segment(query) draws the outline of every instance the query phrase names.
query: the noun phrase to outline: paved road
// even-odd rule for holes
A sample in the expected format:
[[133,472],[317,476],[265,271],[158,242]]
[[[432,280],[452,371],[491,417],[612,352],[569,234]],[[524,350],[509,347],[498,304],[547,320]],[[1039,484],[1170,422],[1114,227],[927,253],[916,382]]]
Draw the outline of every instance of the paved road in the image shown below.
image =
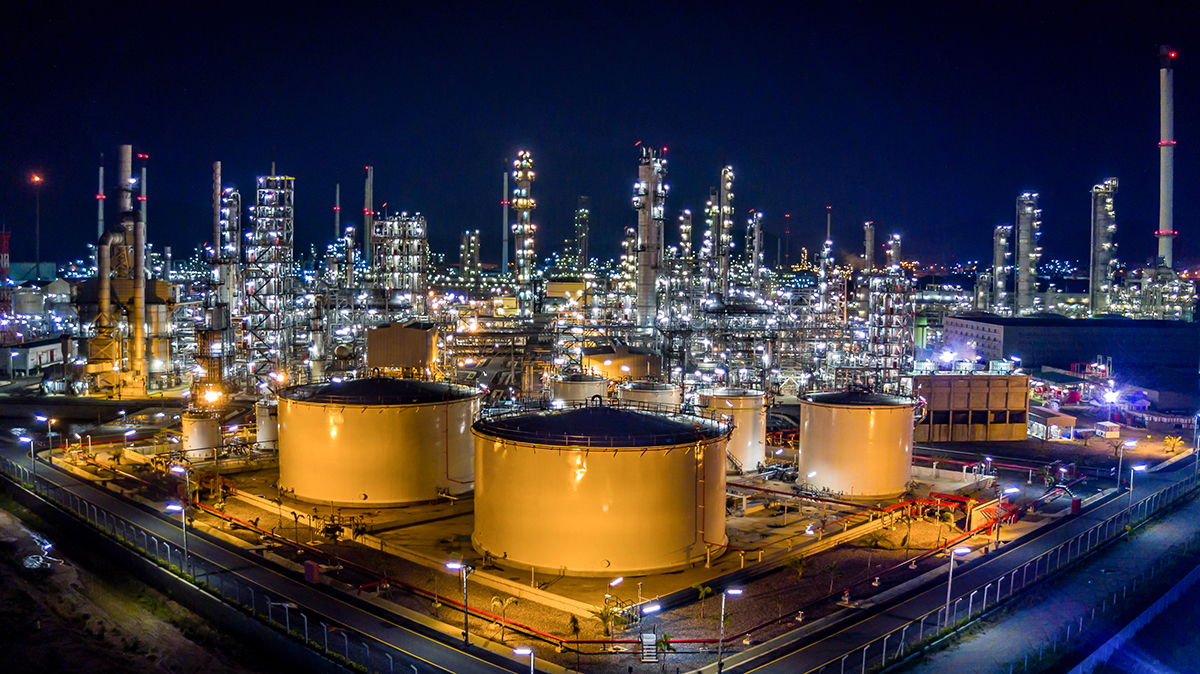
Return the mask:
[[[376,654],[375,667],[386,666],[386,659],[378,655],[390,647],[398,672],[464,672],[476,673],[525,672],[529,667],[515,662],[497,662],[501,658],[473,647],[474,654],[465,652],[402,625],[385,615],[381,608],[372,611],[344,600],[335,591],[324,589],[278,571],[246,554],[234,551],[206,537],[192,533],[188,538],[189,551],[197,564],[228,569],[224,576],[252,582],[271,591],[271,600],[277,603],[294,603],[366,635],[372,642],[368,644]],[[37,473],[40,481],[48,482],[146,530],[152,535],[181,548],[183,539],[177,518],[149,512],[93,486],[80,478],[65,474],[39,463]],[[30,456],[20,446],[0,445],[0,455],[28,468]],[[360,639],[351,635],[350,646],[353,658],[362,662],[365,650]],[[315,615],[310,620],[310,638],[323,638]],[[293,610],[291,621],[293,629],[300,629],[302,621]],[[330,636],[331,650],[337,650],[343,639]],[[207,582],[217,586],[221,581],[214,574]],[[275,619],[282,618],[282,609],[275,609]]]
[[[725,671],[806,673],[833,664],[827,671],[838,672],[843,654],[854,653],[846,661],[847,671],[858,671],[862,667],[861,652],[863,647],[904,624],[946,604],[947,582],[940,582],[885,607],[865,610],[859,615],[795,644],[732,666],[725,666]],[[1036,557],[1065,543],[1126,508],[1129,501],[1126,493],[1074,517],[1070,517],[1036,533],[1029,539],[1005,548],[1001,553],[975,559],[956,567],[953,582],[953,597],[965,597],[1001,576],[1021,567]],[[1134,502],[1193,475],[1191,460],[1175,465],[1175,472],[1138,475],[1135,485]],[[881,652],[878,643],[867,652],[868,662],[878,663]],[[965,614],[966,602],[959,607]],[[1020,589],[1020,572],[1016,580]],[[1007,578],[1004,582],[1007,593]]]

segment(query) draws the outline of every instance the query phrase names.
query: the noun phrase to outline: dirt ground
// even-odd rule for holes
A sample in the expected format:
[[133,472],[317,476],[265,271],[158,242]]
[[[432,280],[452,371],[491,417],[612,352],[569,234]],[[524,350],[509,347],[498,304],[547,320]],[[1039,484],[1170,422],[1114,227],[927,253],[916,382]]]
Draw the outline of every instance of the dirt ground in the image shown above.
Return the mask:
[[[215,630],[201,618],[144,585],[107,559],[72,548],[65,550],[56,544],[53,530],[35,533],[10,511],[29,515],[7,499],[0,502],[0,593],[0,669],[9,674],[36,672],[249,674],[276,670],[262,655],[249,652],[239,643]],[[52,558],[43,569],[26,569],[23,561],[32,554]],[[38,536],[54,545],[44,555]]]

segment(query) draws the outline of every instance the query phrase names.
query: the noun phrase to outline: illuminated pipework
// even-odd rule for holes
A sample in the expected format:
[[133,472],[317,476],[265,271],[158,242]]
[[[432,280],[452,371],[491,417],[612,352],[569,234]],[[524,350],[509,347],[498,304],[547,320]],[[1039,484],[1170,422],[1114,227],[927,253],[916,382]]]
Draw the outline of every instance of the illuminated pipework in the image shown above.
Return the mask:
[[731,253],[733,246],[733,207],[732,203],[734,196],[732,190],[735,177],[731,166],[726,166],[721,173],[721,180],[718,211],[719,223],[719,233],[717,240],[718,287],[717,291],[723,299],[728,296],[730,291],[730,269]]
[[240,194],[234,188],[224,187],[219,196],[217,251],[215,250],[217,292],[220,303],[228,305],[230,313],[235,316],[240,315],[243,290],[241,276],[241,242],[240,229],[242,204]]
[[464,283],[473,290],[478,290],[482,271],[480,259],[480,251],[479,230],[462,232],[459,255],[459,272]]
[[530,186],[535,178],[531,153],[521,149],[513,163],[514,169],[512,173],[516,186],[513,191],[511,207],[516,211],[517,219],[511,228],[515,236],[516,258],[516,274],[518,313],[522,316],[530,316],[533,312],[535,291],[534,286],[534,267],[535,261],[534,238],[536,227],[531,221],[531,212],[536,206],[535,200],[531,197]]
[[692,234],[693,225],[692,220],[692,211],[685,209],[679,217],[679,227],[680,239],[679,256],[685,259],[691,258],[693,253]]
[[293,324],[292,317],[294,234],[294,177],[272,175],[258,177],[256,201],[252,217],[253,227],[246,235],[244,278],[245,292],[244,296],[247,336],[247,373],[252,391],[259,394],[274,393],[286,379]]
[[887,268],[891,269],[899,266],[901,261],[901,236],[897,233],[893,233],[889,239],[887,249]]
[[756,292],[761,290],[762,253],[763,243],[763,215],[761,211],[755,210],[748,222],[747,238],[749,251],[751,278],[751,284]]
[[663,224],[665,216],[665,200],[670,187],[664,182],[666,172],[666,160],[653,149],[644,146],[639,164],[639,181],[634,185],[632,203],[633,207],[638,213],[638,227],[636,281],[636,324],[642,328],[654,325],[658,312],[657,283],[663,256]]
[[389,306],[398,304],[409,307],[413,313],[422,314],[426,311],[427,267],[428,256],[426,219],[420,214],[402,214],[391,216],[383,215],[373,220],[373,229],[370,239],[374,257],[372,264],[378,282],[385,291]]
[[1037,208],[1038,193],[1026,192],[1017,198],[1017,300],[1015,315],[1019,316],[1034,313],[1038,263],[1041,256],[1041,248],[1037,241],[1040,237],[1041,210]]
[[1010,268],[1009,259],[1011,254],[1009,248],[1009,242],[1012,232],[1012,225],[998,225],[994,230],[992,275],[993,287],[992,302],[995,311],[1003,315],[1009,313],[1010,305],[1007,298],[1006,286],[1008,273]]
[[1112,286],[1112,277],[1115,267],[1114,257],[1116,245],[1113,241],[1116,228],[1114,204],[1114,198],[1118,185],[1118,178],[1109,178],[1102,184],[1092,187],[1091,236],[1091,254],[1089,276],[1089,305],[1092,315],[1105,313],[1108,308]]
[[590,214],[590,200],[588,196],[579,196],[574,219],[574,225],[577,265],[580,271],[589,267],[589,236]]

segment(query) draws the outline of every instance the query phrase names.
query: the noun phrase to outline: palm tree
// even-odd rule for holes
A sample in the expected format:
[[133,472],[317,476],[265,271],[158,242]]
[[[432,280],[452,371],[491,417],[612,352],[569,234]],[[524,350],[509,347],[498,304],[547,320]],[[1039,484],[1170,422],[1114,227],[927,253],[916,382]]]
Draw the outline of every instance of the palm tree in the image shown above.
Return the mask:
[[698,600],[701,611],[701,618],[704,619],[704,599],[714,593],[711,587],[696,583],[691,588],[697,590],[698,594]]
[[610,637],[612,628],[623,626],[624,622],[624,615],[610,606],[606,606],[595,609],[590,612],[594,619],[601,623],[604,637]]
[[[573,640],[578,641],[581,631],[581,627],[578,618],[574,615],[570,615],[568,620],[567,631],[571,635]],[[577,656],[577,665],[576,669],[579,670],[580,647],[577,643],[575,648]]]
[[1166,436],[1163,441],[1168,453],[1173,453],[1178,450],[1183,443],[1183,440],[1181,436]]
[[830,587],[829,592],[832,593],[836,580],[844,576],[846,574],[839,570],[837,561],[832,561],[822,570],[830,575]]
[[502,598],[498,596],[493,596],[491,600],[491,605],[493,612],[499,611],[501,615],[501,619],[500,623],[501,629],[499,642],[504,643],[505,639],[506,614],[507,608],[519,600],[515,597],[510,597]]
[[798,558],[793,558],[786,561],[786,566],[796,572],[797,576],[797,580],[800,580],[803,576],[807,560],[807,557],[796,557]]
[[656,641],[657,650],[662,653],[661,664],[662,671],[665,671],[665,660],[667,652],[677,652],[677,650],[672,644],[673,635],[663,632]]

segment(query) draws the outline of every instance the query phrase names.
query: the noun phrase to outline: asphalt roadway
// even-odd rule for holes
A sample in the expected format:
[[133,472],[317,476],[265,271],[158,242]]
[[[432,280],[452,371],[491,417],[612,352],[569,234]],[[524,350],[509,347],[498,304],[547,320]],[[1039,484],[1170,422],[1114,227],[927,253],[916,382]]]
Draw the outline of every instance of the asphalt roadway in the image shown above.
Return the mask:
[[[741,672],[804,674],[828,665],[827,672],[839,672],[842,656],[852,654],[846,661],[847,671],[858,672],[862,665],[858,655],[866,645],[909,622],[946,604],[947,583],[943,581],[919,589],[888,604],[871,608],[788,646],[760,655],[725,665],[724,671]],[[1126,508],[1130,501],[1127,491],[1090,508],[1077,516],[1068,516],[993,554],[956,564],[953,581],[953,597],[963,597],[1081,534]],[[1195,458],[1179,462],[1161,473],[1140,473],[1135,481],[1133,498],[1135,502],[1193,474]],[[871,648],[869,658],[877,665],[881,650],[876,645]]]
[[[191,557],[207,567],[225,568],[226,578],[237,578],[268,589],[276,603],[293,603],[366,636],[378,663],[385,660],[378,653],[391,652],[397,672],[495,673],[528,671],[528,665],[505,659],[480,647],[473,647],[467,652],[400,624],[395,616],[368,604],[355,603],[334,590],[305,582],[299,576],[283,572],[248,552],[234,550],[192,530],[187,537]],[[118,498],[80,478],[59,471],[39,461],[36,472],[40,482],[48,482],[142,528],[175,546],[182,547],[183,537],[178,517],[152,511]],[[0,454],[28,468],[30,457],[22,446],[0,443]],[[210,574],[209,584],[220,583],[215,574]],[[362,650],[362,643],[352,643],[351,647]],[[334,640],[333,651],[342,642]]]

